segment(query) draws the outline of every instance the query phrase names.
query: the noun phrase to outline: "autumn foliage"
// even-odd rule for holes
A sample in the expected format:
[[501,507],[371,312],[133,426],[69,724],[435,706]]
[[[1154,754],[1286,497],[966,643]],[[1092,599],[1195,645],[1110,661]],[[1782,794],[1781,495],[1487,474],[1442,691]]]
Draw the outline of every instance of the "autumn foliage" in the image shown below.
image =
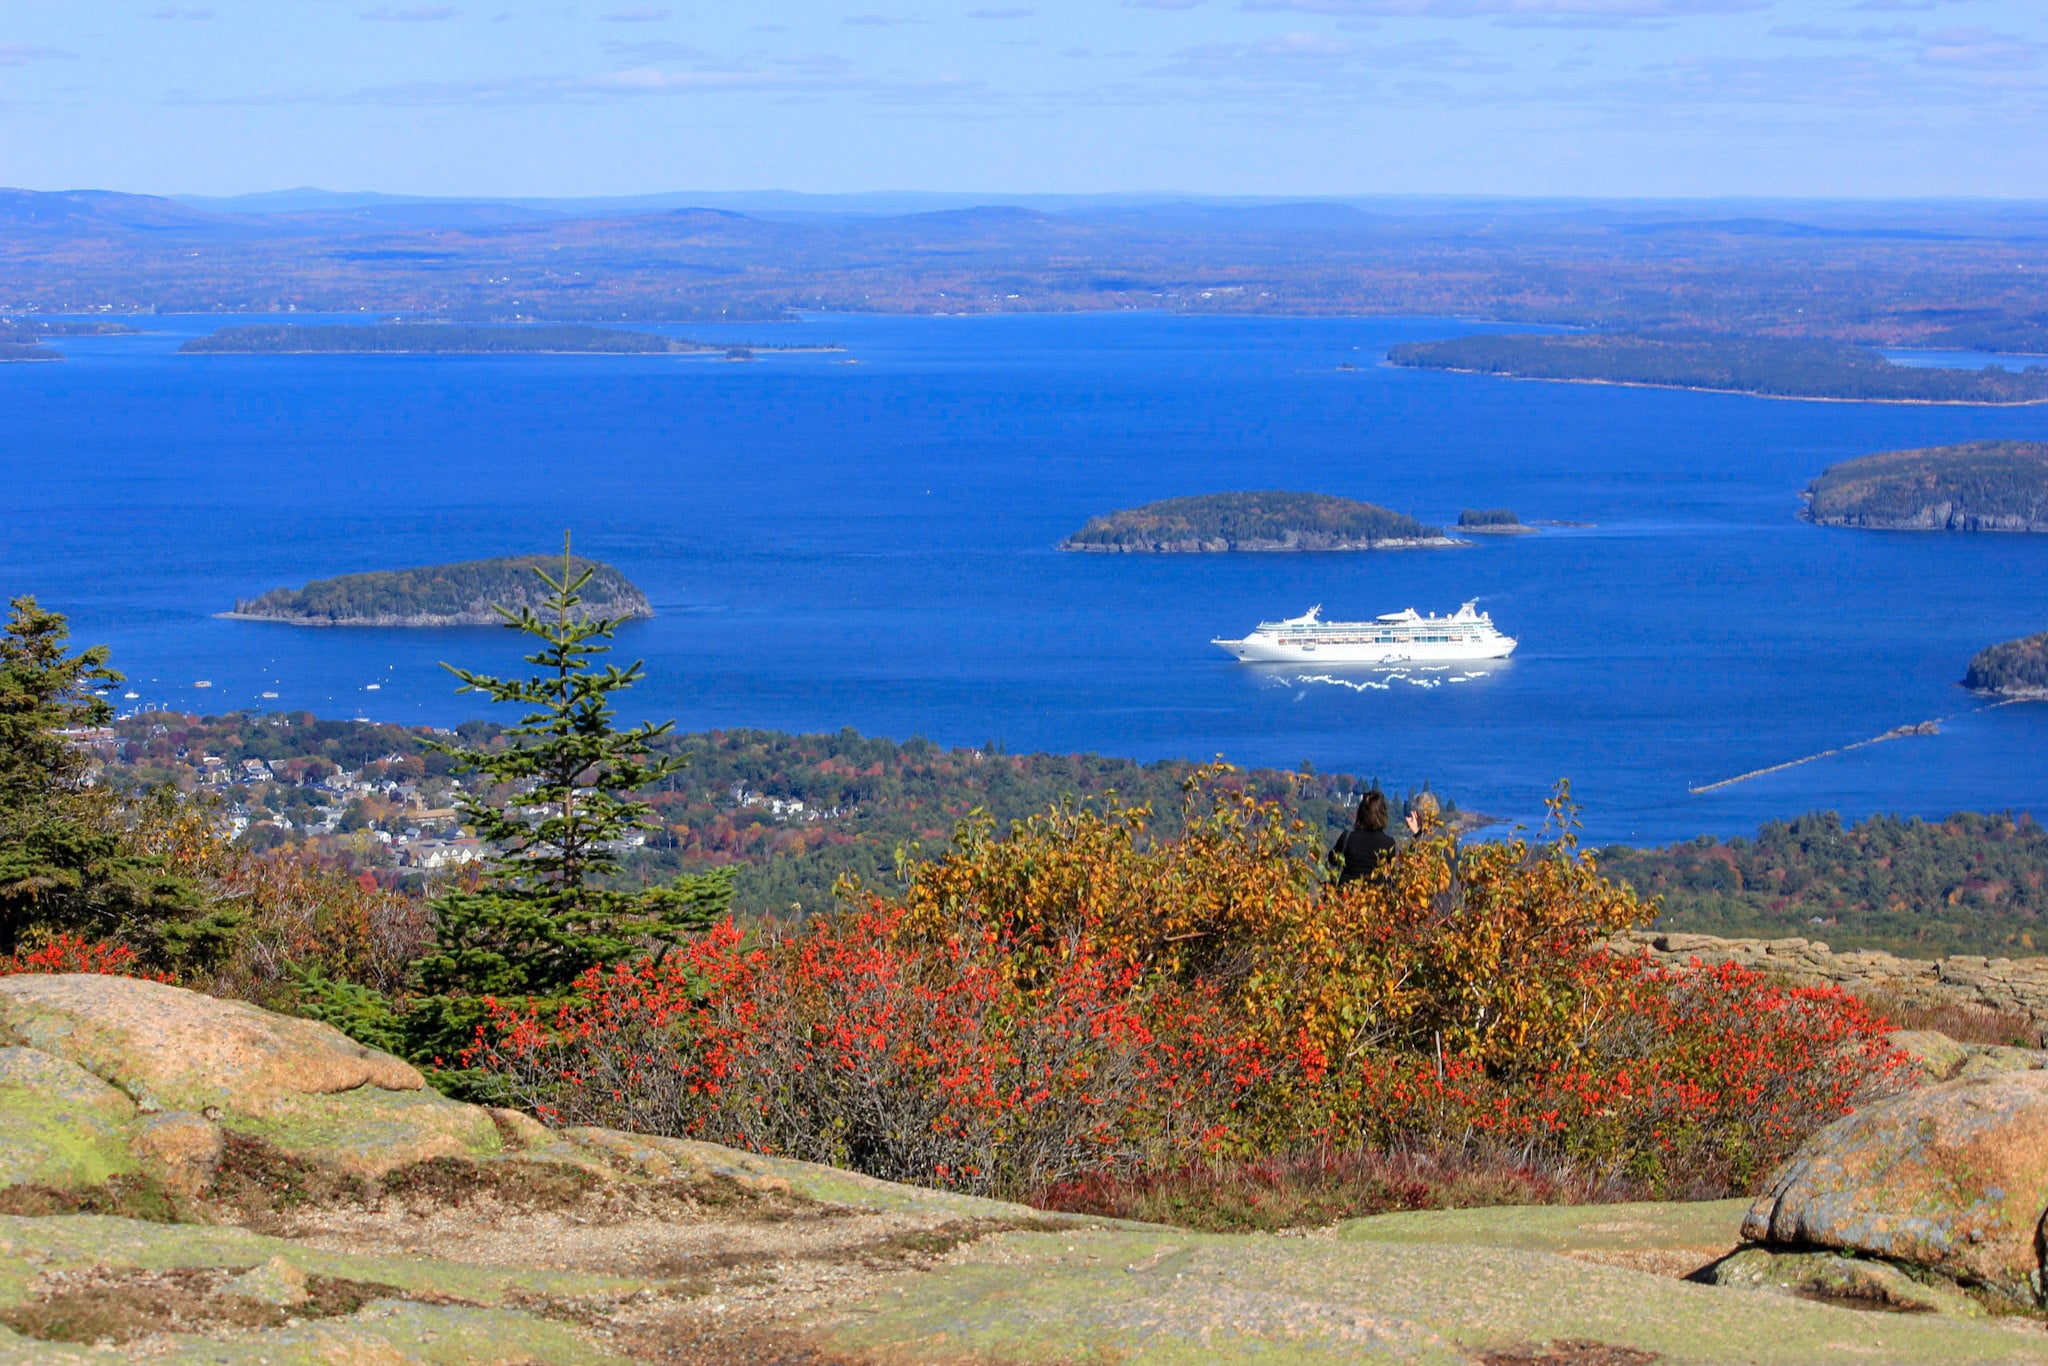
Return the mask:
[[900,898],[845,886],[846,909],[785,932],[746,936],[729,921],[673,955],[587,972],[569,1002],[545,1010],[497,1006],[469,1060],[547,1118],[707,1138],[842,1165],[897,1179],[1013,1194],[1182,1166],[1192,1157],[1247,1160],[1285,1152],[1491,1145],[1657,1187],[1748,1186],[1813,1129],[1895,1083],[1901,1066],[1876,1017],[1840,991],[1785,988],[1736,967],[1665,969],[1609,951],[1611,937],[1652,913],[1576,847],[1562,794],[1551,839],[1468,844],[1431,825],[1379,876],[1340,890],[1324,882],[1311,832],[1218,765],[1189,783],[1179,835],[1151,838],[1146,808],[1054,808],[998,837],[986,821],[968,821],[945,857],[917,866]]
[[143,968],[135,951],[125,945],[60,933],[49,937],[33,947],[25,946],[0,959],[0,977],[27,974],[96,974],[145,978],[152,981],[167,982],[172,980],[167,974],[149,971]]

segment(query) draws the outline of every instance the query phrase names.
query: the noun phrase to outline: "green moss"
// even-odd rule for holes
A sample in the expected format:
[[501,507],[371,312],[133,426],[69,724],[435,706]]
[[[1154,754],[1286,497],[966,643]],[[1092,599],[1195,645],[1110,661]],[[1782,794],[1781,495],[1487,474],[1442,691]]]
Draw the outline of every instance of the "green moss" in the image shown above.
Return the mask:
[[1733,1248],[1740,1240],[1740,1229],[1750,1201],[1744,1198],[1695,1202],[1653,1202],[1568,1206],[1522,1206],[1396,1213],[1346,1221],[1338,1226],[1337,1237],[1343,1241],[1502,1247],[1554,1252]]
[[1446,1364],[1534,1343],[1589,1342],[1657,1354],[1661,1366],[1718,1366],[1737,1361],[1764,1366],[1818,1366],[1850,1359],[1945,1364],[2039,1361],[2037,1340],[1978,1323],[1923,1315],[1883,1314],[1711,1287],[1517,1248],[1139,1232],[1006,1234],[978,1243],[952,1264],[923,1273],[832,1317],[821,1330],[828,1343],[893,1359],[994,1358],[1025,1362],[1113,1360],[1135,1366],[1252,1362],[1267,1366],[1381,1359]]
[[138,1170],[138,1162],[129,1154],[124,1123],[135,1107],[120,1092],[69,1062],[29,1048],[0,1048],[0,1187],[39,1186],[65,1190],[101,1185],[113,1177]]
[[388,1091],[366,1086],[338,1094],[296,1097],[271,1115],[259,1118],[231,1115],[222,1120],[224,1127],[301,1158],[364,1176],[377,1176],[394,1168],[438,1157],[490,1157],[503,1151],[503,1138],[485,1110],[452,1101],[432,1091]]

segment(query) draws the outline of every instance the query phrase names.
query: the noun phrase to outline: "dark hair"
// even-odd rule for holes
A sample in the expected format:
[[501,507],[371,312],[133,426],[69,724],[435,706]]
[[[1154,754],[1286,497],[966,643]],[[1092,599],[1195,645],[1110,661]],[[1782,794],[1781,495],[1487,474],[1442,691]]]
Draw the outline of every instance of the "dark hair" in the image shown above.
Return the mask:
[[1356,813],[1356,826],[1371,831],[1384,831],[1388,822],[1388,806],[1386,798],[1380,790],[1374,789],[1365,793],[1361,799]]

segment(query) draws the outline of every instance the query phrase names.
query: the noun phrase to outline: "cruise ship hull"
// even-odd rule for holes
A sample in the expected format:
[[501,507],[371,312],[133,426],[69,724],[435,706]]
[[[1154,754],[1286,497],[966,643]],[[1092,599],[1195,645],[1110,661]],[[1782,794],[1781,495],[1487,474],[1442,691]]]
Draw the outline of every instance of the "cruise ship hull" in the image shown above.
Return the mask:
[[1211,642],[1242,662],[1269,663],[1401,666],[1415,664],[1458,663],[1504,658],[1513,652],[1517,641],[1504,637],[1488,642],[1419,643],[1329,642],[1299,643],[1255,635],[1237,640],[1216,640]]

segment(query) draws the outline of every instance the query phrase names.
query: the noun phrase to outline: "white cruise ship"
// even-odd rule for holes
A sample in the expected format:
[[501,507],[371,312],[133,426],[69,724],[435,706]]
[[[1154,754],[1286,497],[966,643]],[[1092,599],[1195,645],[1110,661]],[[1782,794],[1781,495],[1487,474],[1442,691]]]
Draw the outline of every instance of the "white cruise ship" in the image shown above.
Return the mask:
[[1300,616],[1261,624],[1243,640],[1214,639],[1213,643],[1243,662],[1265,662],[1396,665],[1416,663],[1447,663],[1503,658],[1514,651],[1518,641],[1499,632],[1474,600],[1464,603],[1454,616],[1420,615],[1412,608],[1366,621],[1342,622],[1321,620],[1319,604]]

